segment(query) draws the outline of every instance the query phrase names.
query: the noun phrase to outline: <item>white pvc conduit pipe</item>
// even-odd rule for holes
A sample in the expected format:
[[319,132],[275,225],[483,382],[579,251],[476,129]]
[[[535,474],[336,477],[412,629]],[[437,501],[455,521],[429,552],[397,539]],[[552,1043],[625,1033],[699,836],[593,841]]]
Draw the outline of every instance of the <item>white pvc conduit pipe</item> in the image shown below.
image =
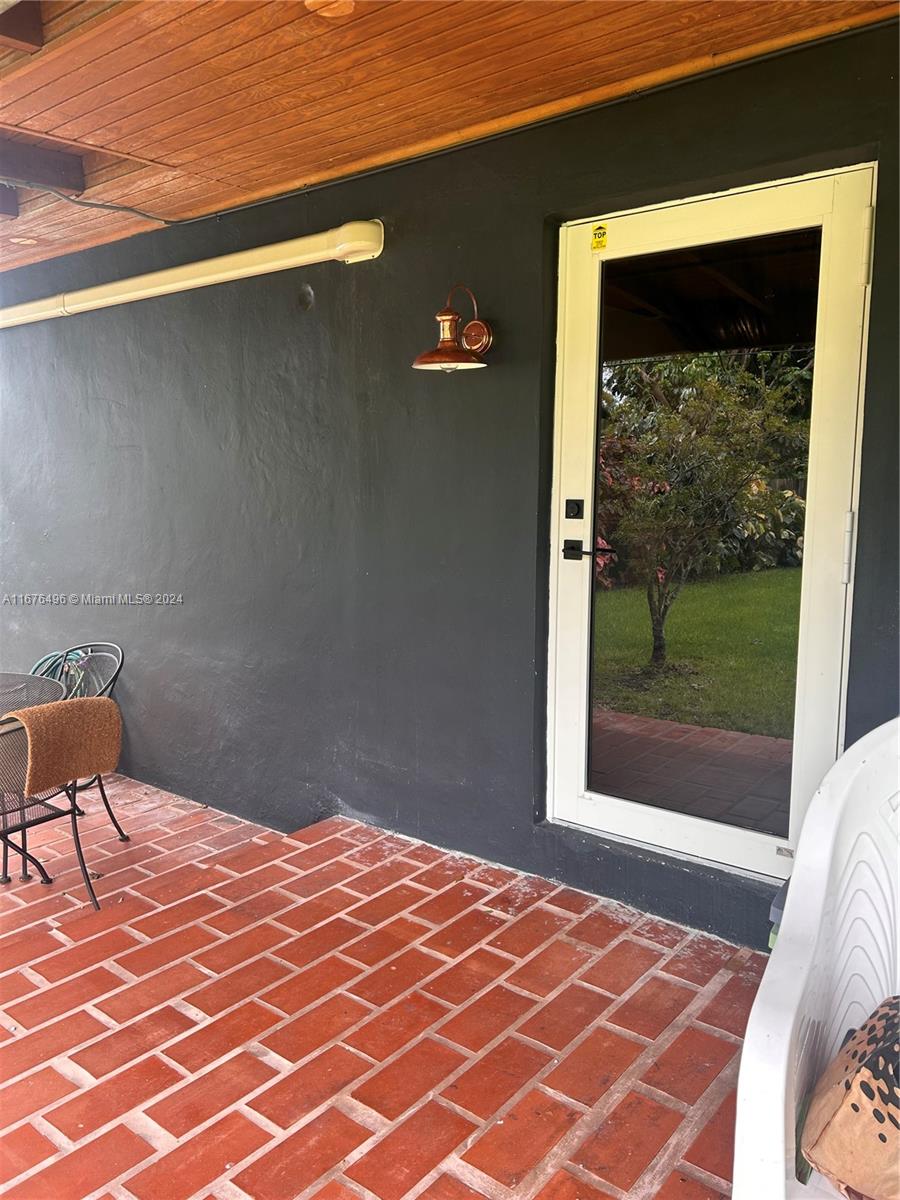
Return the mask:
[[228,281],[265,274],[326,261],[353,263],[377,258],[383,250],[384,230],[380,220],[350,222],[330,230],[266,246],[251,249],[11,306],[0,309],[0,328],[7,328],[203,287]]

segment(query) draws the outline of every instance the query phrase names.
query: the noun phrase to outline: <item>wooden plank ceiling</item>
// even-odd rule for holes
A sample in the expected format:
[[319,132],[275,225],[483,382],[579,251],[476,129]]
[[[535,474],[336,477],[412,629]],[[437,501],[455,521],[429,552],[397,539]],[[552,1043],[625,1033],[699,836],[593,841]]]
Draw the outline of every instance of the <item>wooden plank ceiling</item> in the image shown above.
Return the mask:
[[[208,213],[454,145],[780,48],[895,16],[896,0],[271,0],[1,0],[0,10],[0,176],[43,185],[85,178],[83,199],[129,205],[172,220]],[[157,227],[141,217],[76,206],[45,191],[19,186],[16,193],[0,186],[0,263],[8,269]]]

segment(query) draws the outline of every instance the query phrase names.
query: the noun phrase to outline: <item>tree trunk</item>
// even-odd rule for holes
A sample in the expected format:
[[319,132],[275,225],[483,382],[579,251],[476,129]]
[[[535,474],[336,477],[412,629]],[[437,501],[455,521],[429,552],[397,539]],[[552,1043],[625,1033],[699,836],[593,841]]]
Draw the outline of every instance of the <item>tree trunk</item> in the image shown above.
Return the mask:
[[655,666],[661,666],[665,664],[666,660],[666,642],[664,630],[664,618],[655,618],[652,623],[653,645],[651,657],[651,664]]
[[656,580],[650,579],[647,586],[647,598],[651,621],[652,633],[652,650],[650,662],[654,666],[664,665],[666,661],[666,643],[664,629],[668,606],[664,599],[659,598]]

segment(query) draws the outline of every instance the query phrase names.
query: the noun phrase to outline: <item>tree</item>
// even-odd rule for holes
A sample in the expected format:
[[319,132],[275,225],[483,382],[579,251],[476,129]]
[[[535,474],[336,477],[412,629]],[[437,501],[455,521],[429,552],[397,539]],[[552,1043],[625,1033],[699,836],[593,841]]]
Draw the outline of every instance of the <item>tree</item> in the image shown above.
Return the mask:
[[807,457],[810,366],[809,351],[788,350],[688,355],[610,365],[604,370],[603,429],[599,447],[596,579],[601,586],[609,586],[614,578],[645,586],[652,636],[651,664],[661,667],[666,661],[666,620],[685,581],[717,569],[727,534],[743,521],[755,481],[802,475]]

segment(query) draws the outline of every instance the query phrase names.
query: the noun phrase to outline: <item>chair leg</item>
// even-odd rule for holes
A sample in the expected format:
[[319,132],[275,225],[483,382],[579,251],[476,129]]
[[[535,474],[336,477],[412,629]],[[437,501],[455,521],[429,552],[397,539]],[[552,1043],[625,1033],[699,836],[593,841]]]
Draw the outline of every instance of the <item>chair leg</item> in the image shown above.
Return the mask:
[[112,823],[118,834],[118,839],[121,842],[127,842],[131,839],[125,833],[118,821],[111,807],[106,794],[102,780],[102,778],[99,774],[96,778],[97,785],[104,805]]
[[21,867],[20,880],[23,882],[29,881],[32,877],[27,870],[28,861],[36,861],[28,854],[27,841],[27,828],[23,828],[21,832]]
[[7,884],[11,882],[8,872],[8,862],[9,846],[7,841],[6,832],[8,825],[7,815],[4,807],[2,815],[2,875],[0,875],[0,884]]
[[67,788],[67,794],[71,802],[71,810],[70,814],[73,838],[75,843],[76,853],[84,882],[92,904],[95,909],[99,910],[100,905],[93,887],[88,869],[83,854],[77,820],[77,807],[75,799],[76,793],[75,787],[73,784],[70,793]]
[[54,881],[47,873],[40,861],[36,858],[24,847],[17,846],[14,842],[10,841],[4,835],[3,840],[3,855],[6,860],[10,847],[23,858],[23,878],[28,879],[33,877],[24,874],[26,863],[30,863],[39,873],[42,885],[50,885]]
[[[76,797],[79,792],[86,790],[90,787],[93,786],[98,776],[95,776],[81,784],[80,785],[76,783]],[[76,812],[79,817],[85,816],[85,811],[76,803]]]

